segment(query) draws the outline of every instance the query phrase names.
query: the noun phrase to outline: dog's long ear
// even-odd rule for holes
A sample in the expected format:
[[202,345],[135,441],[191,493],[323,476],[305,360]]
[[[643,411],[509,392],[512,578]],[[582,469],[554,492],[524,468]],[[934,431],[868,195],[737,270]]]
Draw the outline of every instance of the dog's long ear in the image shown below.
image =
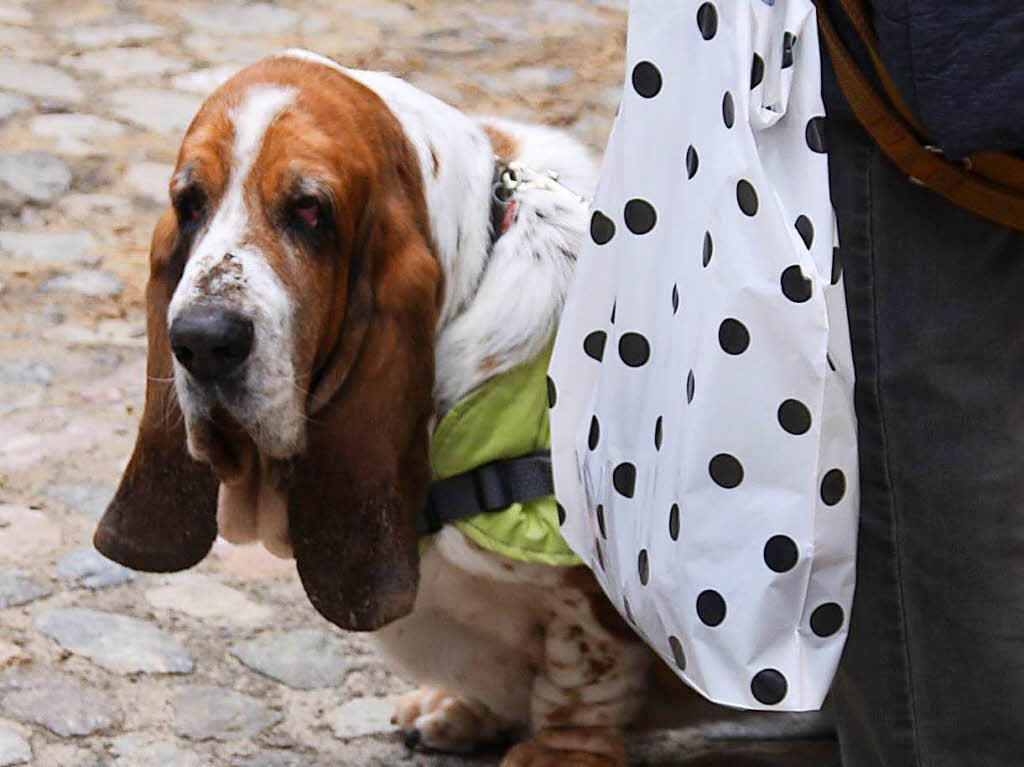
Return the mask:
[[300,578],[311,602],[328,620],[348,630],[373,630],[411,611],[419,578],[415,517],[424,510],[430,475],[427,453],[428,421],[432,411],[433,343],[438,283],[438,265],[427,244],[426,223],[406,204],[372,205],[371,228],[350,262],[342,287],[348,297],[336,344],[311,393],[307,453],[296,465],[289,498],[289,528]]
[[94,534],[94,546],[107,557],[136,570],[163,572],[182,570],[196,564],[207,554],[216,536],[216,479],[208,467],[193,460],[187,453],[185,427],[174,387],[172,359],[166,324],[167,307],[182,267],[175,216],[169,208],[160,219],[153,234],[150,258],[150,274],[146,290],[148,351],[145,404],[134,450],[117,490]]

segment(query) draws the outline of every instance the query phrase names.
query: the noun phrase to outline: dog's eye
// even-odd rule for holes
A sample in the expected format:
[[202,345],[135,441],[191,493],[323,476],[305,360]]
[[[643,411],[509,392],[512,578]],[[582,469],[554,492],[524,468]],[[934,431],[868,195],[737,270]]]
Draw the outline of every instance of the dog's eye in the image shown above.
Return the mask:
[[317,229],[321,218],[321,209],[319,201],[315,197],[309,196],[302,196],[290,204],[290,218],[297,225],[312,230]]
[[204,212],[206,201],[205,197],[201,191],[194,187],[190,187],[179,194],[174,200],[174,206],[180,225],[185,226],[196,223],[202,216]]

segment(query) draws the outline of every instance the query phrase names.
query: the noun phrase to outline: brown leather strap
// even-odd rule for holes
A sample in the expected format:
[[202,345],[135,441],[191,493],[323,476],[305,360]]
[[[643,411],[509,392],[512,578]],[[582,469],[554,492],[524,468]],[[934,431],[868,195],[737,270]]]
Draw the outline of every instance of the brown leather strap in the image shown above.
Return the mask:
[[1024,163],[1008,154],[990,152],[973,155],[962,165],[951,161],[935,149],[929,147],[919,122],[906,104],[881,62],[863,3],[859,0],[839,0],[841,5],[864,42],[883,87],[889,97],[889,103],[878,94],[858,67],[840,39],[827,14],[824,0],[814,0],[818,13],[819,29],[829,51],[840,89],[858,120],[892,162],[913,181],[923,185],[963,208],[1006,227],[1024,231]]

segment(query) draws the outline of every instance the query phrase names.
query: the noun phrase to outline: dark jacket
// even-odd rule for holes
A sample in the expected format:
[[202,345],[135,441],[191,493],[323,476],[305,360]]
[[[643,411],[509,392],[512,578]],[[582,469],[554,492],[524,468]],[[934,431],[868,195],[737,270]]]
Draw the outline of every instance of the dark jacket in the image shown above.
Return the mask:
[[952,158],[980,150],[1024,151],[1024,0],[873,0],[874,19],[882,57],[905,98],[920,119],[932,140]]

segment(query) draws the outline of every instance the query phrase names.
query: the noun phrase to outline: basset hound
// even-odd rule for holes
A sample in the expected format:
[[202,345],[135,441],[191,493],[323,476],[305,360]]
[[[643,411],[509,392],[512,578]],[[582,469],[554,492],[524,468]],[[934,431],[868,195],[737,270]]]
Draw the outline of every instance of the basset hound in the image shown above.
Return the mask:
[[[504,765],[624,765],[621,729],[636,717],[646,697],[651,654],[606,601],[585,566],[528,561],[494,552],[451,524],[422,541],[416,533],[432,476],[427,447],[439,419],[479,387],[542,356],[551,342],[587,221],[587,205],[575,192],[589,193],[596,181],[597,166],[582,146],[563,132],[496,119],[473,119],[391,75],[346,69],[313,53],[290,50],[241,70],[205,101],[186,132],[170,185],[171,206],[161,215],[152,238],[147,300],[148,353],[145,407],[133,455],[94,539],[100,552],[139,571],[177,571],[204,558],[218,533],[232,541],[260,540],[275,554],[294,558],[307,596],[323,617],[346,629],[374,631],[385,651],[425,686],[402,699],[395,719],[410,740],[440,750],[463,751],[499,737],[531,735],[508,752]],[[559,183],[522,184],[494,220],[495,163],[559,173]]]

